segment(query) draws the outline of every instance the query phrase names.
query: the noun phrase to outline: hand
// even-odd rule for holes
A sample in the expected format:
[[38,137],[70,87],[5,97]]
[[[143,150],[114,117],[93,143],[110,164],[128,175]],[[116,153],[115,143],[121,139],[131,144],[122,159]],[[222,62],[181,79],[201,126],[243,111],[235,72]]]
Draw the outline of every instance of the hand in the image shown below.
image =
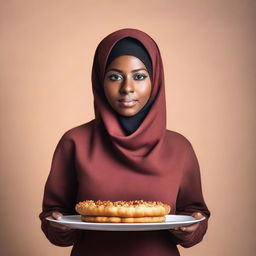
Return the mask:
[[[54,222],[50,222],[50,224],[51,226],[59,229],[63,231],[67,231],[72,229],[68,227],[58,223]],[[51,216],[52,218],[56,220],[60,220],[61,219],[63,215],[59,212],[53,212]]]
[[[188,226],[180,227],[169,230],[170,232],[178,238],[182,239],[186,237],[187,236],[192,233],[199,227],[200,223],[199,222]],[[199,212],[195,212],[191,215],[196,219],[200,219],[203,218],[203,215]]]

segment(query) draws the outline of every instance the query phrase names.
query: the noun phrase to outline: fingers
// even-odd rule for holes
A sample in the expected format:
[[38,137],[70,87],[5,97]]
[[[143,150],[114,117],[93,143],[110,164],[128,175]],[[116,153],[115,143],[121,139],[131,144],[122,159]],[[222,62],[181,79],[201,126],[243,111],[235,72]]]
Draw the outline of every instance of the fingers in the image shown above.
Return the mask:
[[194,232],[198,227],[199,225],[199,223],[195,223],[197,224],[193,224],[185,227],[181,227],[180,230],[184,232],[190,233]]
[[61,219],[63,215],[61,213],[57,212],[53,212],[51,216],[52,218],[56,220],[60,220]]
[[[200,224],[198,223],[196,223],[188,226],[178,227],[174,228],[171,232],[178,235],[187,234],[194,232],[198,227]],[[195,212],[191,215],[196,219],[200,219],[203,218],[203,215],[199,212]]]
[[72,229],[68,227],[58,223],[50,222],[50,226],[51,226],[58,229],[64,231],[68,231]]
[[195,231],[198,227],[199,223],[195,224],[189,226],[183,227],[178,227],[170,230],[168,230],[176,236],[179,237],[183,237],[190,234]]
[[204,217],[200,212],[195,212],[192,214],[192,218],[193,217],[196,219],[200,219]]
[[[54,222],[50,222],[50,224],[52,227],[60,229],[60,230],[65,231],[71,230],[70,228],[59,223]],[[60,219],[64,216],[61,213],[57,212],[53,212],[51,216],[53,219],[58,220],[62,220]]]
[[[184,232],[191,233],[193,232],[198,228],[199,224],[200,223],[196,223],[185,227],[180,227],[180,230]],[[204,216],[199,212],[195,212],[192,214],[192,218],[193,217],[196,219],[200,219]]]

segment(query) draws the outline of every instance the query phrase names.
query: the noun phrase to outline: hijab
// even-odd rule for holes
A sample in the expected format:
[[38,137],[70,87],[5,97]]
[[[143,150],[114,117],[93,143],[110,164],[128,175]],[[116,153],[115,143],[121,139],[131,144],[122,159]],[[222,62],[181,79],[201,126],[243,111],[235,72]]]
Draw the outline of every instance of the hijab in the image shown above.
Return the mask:
[[[92,70],[92,86],[94,98],[95,124],[95,134],[98,127],[101,127],[101,135],[111,149],[115,153],[115,157],[121,157],[127,164],[145,171],[149,168],[151,169],[155,166],[159,166],[158,159],[164,140],[166,128],[166,109],[163,66],[160,52],[156,43],[150,36],[140,30],[127,28],[116,31],[105,37],[99,44],[95,52]],[[152,103],[149,111],[139,126],[134,132],[127,136],[114,111],[108,103],[104,93],[103,84],[105,71],[108,59],[115,44],[122,39],[127,37],[134,38],[140,42],[145,48],[151,60],[152,66],[152,88],[151,95],[149,99],[149,104]],[[145,158],[147,156],[147,162]]]
[[[112,49],[107,61],[106,68],[111,64],[113,60],[120,56],[126,55],[130,55],[136,57],[141,60],[144,64],[149,74],[151,81],[152,79],[152,63],[150,57],[145,48],[139,41],[135,39],[130,37],[126,37],[118,41]],[[117,113],[116,114],[120,124],[127,135],[132,134],[139,126],[144,119],[150,109],[153,102],[153,98],[147,101],[147,102],[139,112],[132,116],[124,116]]]

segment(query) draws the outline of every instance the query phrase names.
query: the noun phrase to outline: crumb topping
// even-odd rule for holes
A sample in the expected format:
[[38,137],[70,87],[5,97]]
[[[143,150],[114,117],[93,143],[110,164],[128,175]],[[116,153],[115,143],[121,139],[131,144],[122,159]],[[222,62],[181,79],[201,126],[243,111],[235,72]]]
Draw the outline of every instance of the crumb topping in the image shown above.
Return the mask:
[[164,203],[159,201],[146,201],[142,200],[126,201],[115,201],[113,202],[109,200],[105,201],[99,200],[96,201],[92,200],[86,200],[78,203],[79,205],[94,206],[98,207],[101,206],[116,206],[114,207],[123,206],[131,206],[135,207],[142,206],[152,207],[157,206],[168,206]]

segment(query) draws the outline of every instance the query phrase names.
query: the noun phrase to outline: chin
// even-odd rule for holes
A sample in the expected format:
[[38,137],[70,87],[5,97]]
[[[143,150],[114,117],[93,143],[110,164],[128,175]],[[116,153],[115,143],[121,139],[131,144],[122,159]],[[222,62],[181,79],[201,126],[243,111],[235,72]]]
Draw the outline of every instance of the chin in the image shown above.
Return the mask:
[[138,113],[138,111],[117,111],[120,115],[124,116],[128,116],[126,117],[131,116],[132,116]]

